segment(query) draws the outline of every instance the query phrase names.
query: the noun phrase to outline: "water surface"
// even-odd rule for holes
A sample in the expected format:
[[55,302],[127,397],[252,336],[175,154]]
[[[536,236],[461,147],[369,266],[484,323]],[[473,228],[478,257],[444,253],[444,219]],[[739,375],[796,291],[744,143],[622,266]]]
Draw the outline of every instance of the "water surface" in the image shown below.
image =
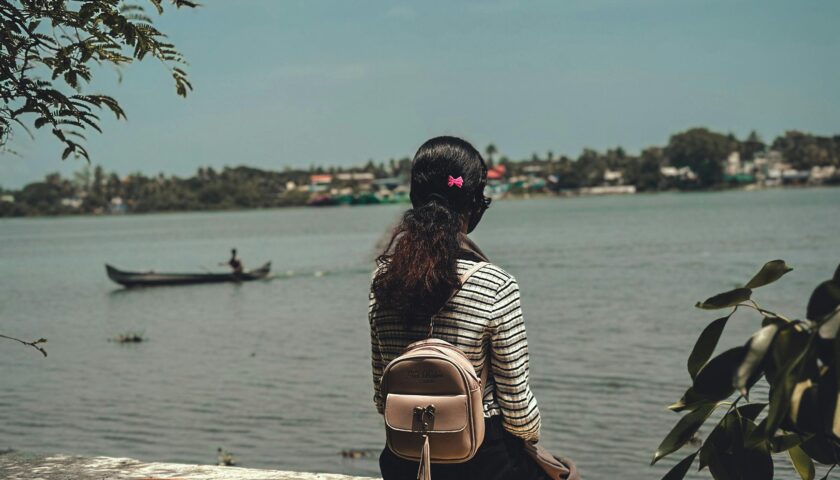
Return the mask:
[[[373,408],[366,312],[369,275],[376,244],[401,211],[401,206],[8,220],[0,220],[0,332],[26,338],[48,337],[49,358],[6,340],[0,346],[0,447],[35,452],[128,456],[155,461],[213,463],[218,446],[231,451],[244,466],[367,474],[378,474],[377,458],[343,459],[338,452],[346,448],[377,449],[384,445],[383,424]],[[652,452],[679,416],[663,408],[678,398],[688,383],[684,364],[696,336],[716,314],[693,309],[693,302],[746,281],[767,259],[784,258],[797,269],[777,284],[760,290],[755,297],[768,308],[802,317],[811,288],[831,275],[840,259],[840,188],[508,201],[495,203],[473,236],[493,260],[519,278],[530,344],[533,389],[543,412],[543,438],[548,447],[576,459],[587,478],[659,479],[676,459],[648,468]],[[249,267],[271,260],[280,277],[265,282],[122,290],[105,278],[105,261],[125,269],[202,271],[215,268],[235,245]],[[759,318],[746,314],[729,323],[722,343],[725,348],[741,343],[759,324]],[[127,331],[143,331],[148,342],[121,346],[107,339]]]

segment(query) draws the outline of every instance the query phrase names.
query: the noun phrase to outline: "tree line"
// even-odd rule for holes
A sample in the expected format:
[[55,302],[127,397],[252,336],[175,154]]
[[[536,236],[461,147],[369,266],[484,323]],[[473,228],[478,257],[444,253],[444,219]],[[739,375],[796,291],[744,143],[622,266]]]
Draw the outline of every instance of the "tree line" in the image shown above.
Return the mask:
[[[411,159],[406,157],[378,163],[371,161],[353,168],[314,166],[305,169],[274,171],[242,166],[218,170],[201,167],[192,177],[134,174],[123,177],[105,171],[102,166],[87,166],[70,178],[53,173],[18,190],[0,188],[0,216],[54,215],[80,213],[106,213],[112,211],[135,213],[177,211],[270,208],[304,205],[312,195],[304,186],[309,185],[311,174],[335,174],[348,171],[372,173],[375,178],[399,178],[404,185],[408,183]],[[790,130],[768,144],[754,131],[742,140],[731,134],[723,134],[703,128],[694,128],[671,136],[667,145],[646,148],[636,155],[629,154],[621,147],[599,151],[585,148],[576,159],[548,152],[517,160],[497,155],[497,148],[490,144],[485,151],[490,168],[504,167],[504,176],[500,181],[525,175],[551,179],[542,189],[548,192],[602,185],[606,170],[621,172],[624,184],[633,185],[640,191],[657,191],[667,189],[704,189],[725,187],[724,168],[727,157],[737,151],[743,161],[752,161],[774,150],[792,169],[807,170],[813,167],[840,166],[840,135],[822,136]],[[693,180],[680,182],[668,181],[661,172],[664,166],[688,167],[697,175]],[[353,181],[339,181],[336,175],[331,186],[358,191],[367,187]]]
[[[732,152],[738,152],[742,161],[751,162],[772,152],[776,152],[790,168],[797,170],[809,170],[813,167],[835,166],[840,168],[840,135],[820,136],[798,131],[789,131],[766,144],[755,130],[742,140],[731,133],[725,134],[702,128],[693,128],[671,136],[667,145],[646,147],[637,155],[628,154],[621,146],[601,152],[591,149],[584,149],[577,158],[562,156],[556,158],[551,150],[543,156],[535,154],[528,160],[512,161],[504,156],[499,159],[499,163],[504,164],[512,176],[526,173],[528,167],[541,164],[545,166],[543,171],[556,177],[555,189],[571,189],[601,185],[605,170],[622,172],[624,184],[633,185],[640,191],[656,191],[666,189],[706,189],[726,186],[724,179],[725,161]],[[697,176],[695,181],[681,183],[667,182],[660,170],[666,166],[690,168]],[[491,144],[485,153],[491,160],[496,148]]]

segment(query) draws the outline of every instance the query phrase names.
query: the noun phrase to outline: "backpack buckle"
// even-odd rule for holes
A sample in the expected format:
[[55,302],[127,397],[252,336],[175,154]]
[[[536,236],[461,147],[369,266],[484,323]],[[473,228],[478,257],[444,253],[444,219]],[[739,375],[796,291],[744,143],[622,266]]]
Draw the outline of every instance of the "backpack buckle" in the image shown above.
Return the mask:
[[425,407],[416,406],[413,411],[414,415],[414,425],[413,429],[422,433],[425,433],[434,427],[435,406],[432,404]]

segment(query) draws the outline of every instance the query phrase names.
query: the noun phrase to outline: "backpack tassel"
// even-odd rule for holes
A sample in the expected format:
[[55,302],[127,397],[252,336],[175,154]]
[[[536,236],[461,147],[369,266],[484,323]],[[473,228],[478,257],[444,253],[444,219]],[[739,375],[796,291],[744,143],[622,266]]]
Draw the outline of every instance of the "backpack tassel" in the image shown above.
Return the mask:
[[423,435],[424,443],[420,459],[418,472],[417,476],[417,480],[431,480],[430,469],[430,452],[429,439],[428,435]]

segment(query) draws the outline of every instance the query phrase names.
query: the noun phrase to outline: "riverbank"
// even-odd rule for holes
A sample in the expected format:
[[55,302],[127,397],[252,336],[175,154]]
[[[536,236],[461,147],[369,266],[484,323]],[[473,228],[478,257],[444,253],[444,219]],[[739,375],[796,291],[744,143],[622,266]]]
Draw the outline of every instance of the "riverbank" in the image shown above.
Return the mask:
[[[495,147],[488,146],[487,195],[495,198],[509,195],[552,194],[561,196],[617,194],[677,190],[691,191],[802,185],[840,184],[840,136],[824,137],[790,131],[767,146],[754,135],[742,143],[733,136],[696,128],[671,136],[668,146],[647,148],[636,157],[619,148],[599,152],[586,148],[577,159],[548,152],[544,158],[537,155],[517,161],[502,157],[494,162]],[[103,214],[143,213],[173,211],[211,211],[278,207],[388,204],[409,202],[411,158],[404,158],[377,165],[372,160],[363,166],[349,167],[312,166],[308,169],[264,170],[243,165],[216,169],[200,167],[193,176],[131,174],[122,176],[88,164],[68,178],[52,172],[40,180],[11,189],[0,186],[0,217],[17,217],[82,213]]]
[[[725,192],[755,192],[771,190],[791,190],[837,188],[840,184],[825,184],[814,185],[797,185],[761,186],[751,185],[731,187],[725,185],[702,189],[675,189],[648,191],[638,191],[625,189],[619,186],[604,190],[600,187],[554,191],[525,192],[492,197],[495,201],[514,201],[549,198],[560,199],[572,199],[593,197],[671,194],[716,193]],[[152,210],[144,211],[123,211],[119,212],[103,211],[95,213],[76,210],[57,211],[50,213],[32,213],[21,215],[7,214],[0,205],[0,220],[7,218],[46,218],[99,217],[139,217],[150,215],[196,213],[213,214],[235,212],[247,212],[295,209],[304,209],[332,207],[365,207],[401,204],[410,209],[410,202],[385,202],[383,203],[363,203],[355,204],[337,203],[309,205],[302,203],[277,206],[267,206],[245,207],[240,206],[213,208]]]
[[87,457],[64,455],[41,456],[18,453],[0,454],[0,478],[8,480],[65,480],[71,478],[75,480],[115,480],[128,479],[135,480],[172,479],[187,480],[191,479],[213,480],[377,480],[370,477],[361,477],[336,474],[286,471],[203,465],[145,462],[129,458],[99,457]]

